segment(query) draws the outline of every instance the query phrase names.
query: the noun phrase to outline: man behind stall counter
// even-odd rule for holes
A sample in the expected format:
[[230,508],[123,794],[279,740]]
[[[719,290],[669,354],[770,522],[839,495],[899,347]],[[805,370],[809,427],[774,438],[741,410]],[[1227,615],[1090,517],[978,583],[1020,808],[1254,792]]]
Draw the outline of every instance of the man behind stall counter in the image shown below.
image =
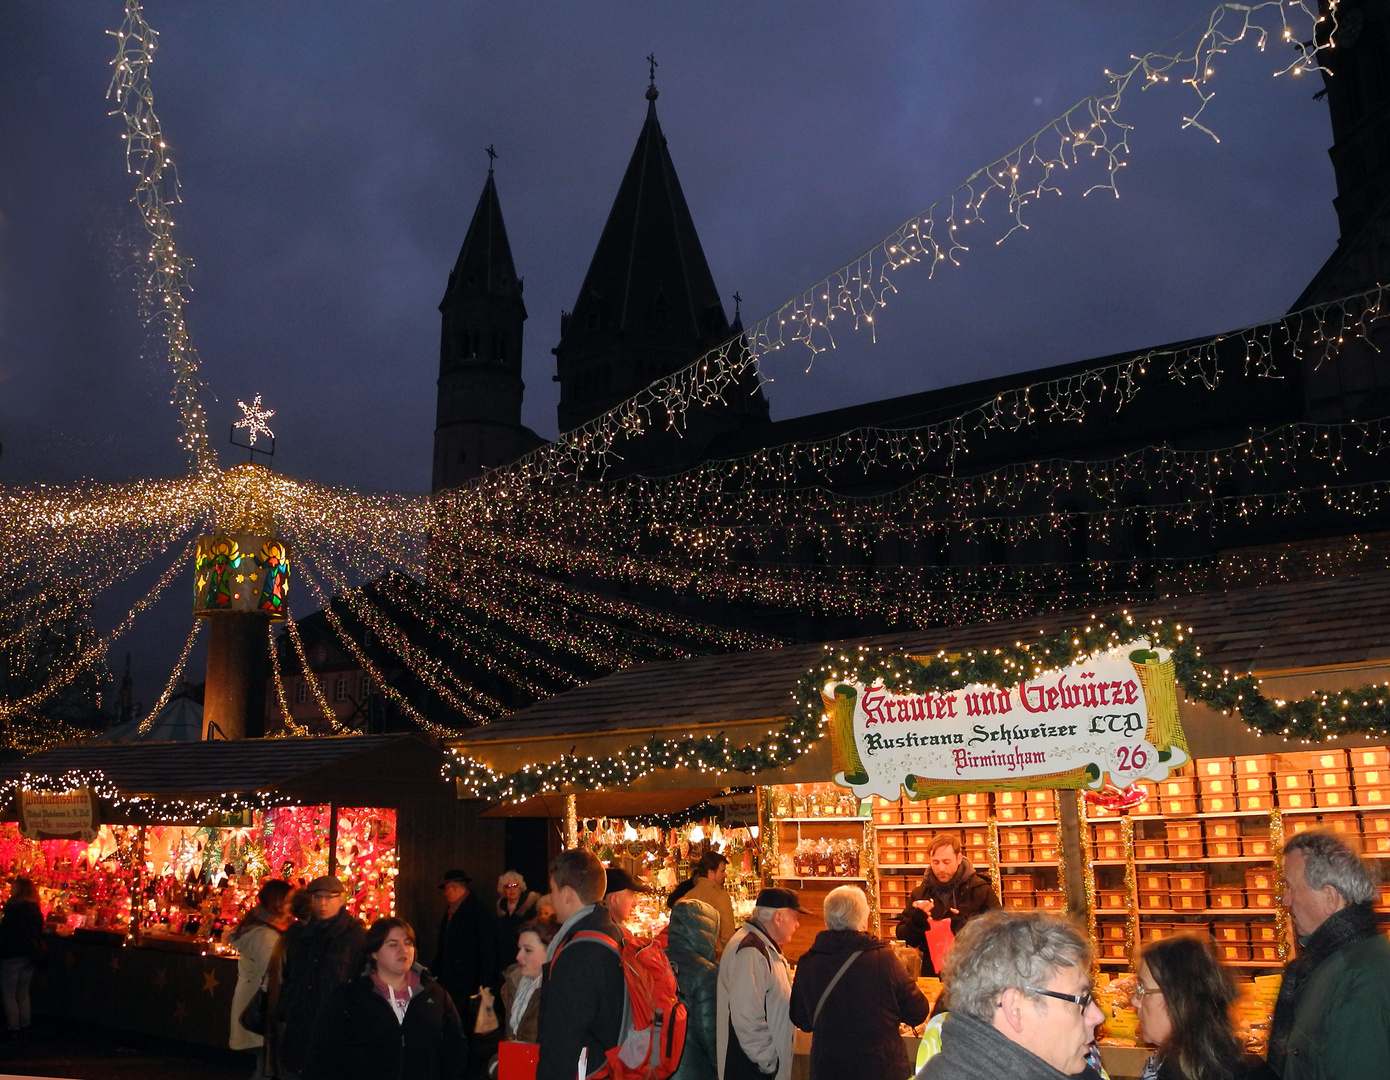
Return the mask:
[[922,976],[940,976],[940,964],[933,961],[932,950],[928,942],[929,934],[936,937],[938,959],[943,959],[950,942],[973,917],[1002,907],[988,878],[980,872],[963,856],[960,838],[953,834],[943,833],[935,836],[928,848],[929,868],[920,885],[914,890],[904,911],[897,918],[896,937],[922,953]]

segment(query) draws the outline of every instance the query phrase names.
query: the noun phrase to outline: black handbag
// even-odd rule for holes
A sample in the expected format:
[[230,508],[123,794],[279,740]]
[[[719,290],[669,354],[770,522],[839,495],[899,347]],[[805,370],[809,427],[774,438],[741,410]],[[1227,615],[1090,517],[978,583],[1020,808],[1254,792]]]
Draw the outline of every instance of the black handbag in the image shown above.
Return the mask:
[[262,985],[253,996],[243,1010],[239,1018],[239,1023],[243,1028],[251,1033],[264,1036],[266,1034],[267,1020],[266,1014],[267,1008],[268,992],[266,987]]

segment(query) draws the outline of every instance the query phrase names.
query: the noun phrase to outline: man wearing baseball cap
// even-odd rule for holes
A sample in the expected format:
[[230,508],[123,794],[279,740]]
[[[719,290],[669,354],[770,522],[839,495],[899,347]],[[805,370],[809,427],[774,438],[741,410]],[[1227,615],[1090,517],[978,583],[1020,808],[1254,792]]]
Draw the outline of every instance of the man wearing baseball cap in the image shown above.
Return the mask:
[[647,893],[652,890],[645,882],[635,878],[622,868],[614,867],[605,869],[606,881],[605,903],[614,921],[621,927],[630,919],[639,893]]
[[805,913],[794,890],[768,887],[759,893],[752,917],[732,936],[722,955],[718,980],[716,1048],[720,1080],[791,1080],[794,1032],[789,1013],[792,979],[781,947],[789,942],[798,928],[800,915]]
[[325,876],[313,880],[305,889],[311,900],[313,915],[309,922],[294,925],[285,933],[277,1016],[281,1029],[276,1046],[281,1080],[297,1080],[306,1066],[310,1038],[318,1012],[336,990],[356,974],[352,967],[359,959],[367,931],[361,922],[344,909],[345,888],[337,877]]

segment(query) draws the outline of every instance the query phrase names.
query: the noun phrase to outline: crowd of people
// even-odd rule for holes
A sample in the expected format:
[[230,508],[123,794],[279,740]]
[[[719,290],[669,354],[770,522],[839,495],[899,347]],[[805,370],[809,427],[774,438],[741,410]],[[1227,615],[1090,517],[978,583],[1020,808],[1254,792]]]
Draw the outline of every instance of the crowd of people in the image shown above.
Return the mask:
[[[548,866],[548,895],[532,892],[514,870],[501,875],[495,902],[485,902],[461,869],[443,874],[439,946],[430,966],[421,965],[412,925],[392,916],[367,927],[345,910],[342,882],[323,876],[301,890],[271,879],[231,937],[240,957],[229,1044],[255,1054],[255,1078],[308,1080],[396,1077],[480,1080],[495,1075],[499,1045],[533,1047],[536,1080],[608,1076],[635,1023],[629,972],[635,950],[657,948],[686,1019],[673,1080],[791,1080],[795,1029],[812,1033],[809,1080],[904,1080],[912,1073],[899,1026],[926,1022],[929,1004],[888,944],[868,934],[868,897],[855,885],[836,887],[824,899],[824,929],[801,956],[794,975],[784,951],[806,913],[792,889],[763,888],[750,917],[737,927],[722,884],[723,856],[708,854],[669,898],[670,924],[651,944],[623,926],[644,883],[579,847],[559,853]],[[1375,922],[1376,870],[1333,833],[1310,831],[1294,836],[1283,848],[1284,895],[1301,948],[1285,969],[1263,1063],[1249,1060],[1232,1024],[1235,986],[1206,938],[1179,936],[1151,943],[1142,952],[1133,995],[1141,1036],[1154,1047],[1143,1080],[1374,1080],[1390,1076],[1390,943]],[[922,949],[945,983],[922,1043],[932,1049],[916,1080],[1105,1078],[1094,1039],[1103,1015],[1092,995],[1092,947],[1071,921],[1041,912],[1004,912],[979,893],[978,874],[948,841],[933,849],[932,868],[898,923],[898,934]],[[21,1033],[30,1021],[27,983],[42,959],[42,921],[33,884],[19,878],[0,918],[0,991],[8,1030]]]

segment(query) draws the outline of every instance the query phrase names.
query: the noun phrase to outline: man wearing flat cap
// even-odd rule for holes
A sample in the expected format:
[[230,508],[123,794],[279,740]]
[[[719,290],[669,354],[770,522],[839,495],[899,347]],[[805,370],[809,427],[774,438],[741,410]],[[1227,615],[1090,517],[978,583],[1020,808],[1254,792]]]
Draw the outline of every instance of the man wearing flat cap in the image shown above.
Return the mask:
[[448,991],[463,1018],[465,1031],[472,1032],[479,1002],[475,997],[483,985],[496,992],[498,983],[497,920],[489,907],[468,887],[472,879],[461,869],[451,869],[444,874],[439,886],[447,906],[439,930],[437,953],[430,969],[439,983]]
[[796,932],[803,909],[794,890],[769,887],[760,891],[752,917],[732,936],[721,957],[718,982],[716,1048],[720,1080],[791,1080],[794,1033],[789,1011],[792,983],[789,966],[781,951]]
[[336,989],[349,981],[357,972],[352,968],[359,961],[367,930],[360,921],[343,908],[346,900],[344,885],[335,877],[325,876],[314,880],[304,889],[310,897],[313,916],[308,922],[294,925],[285,933],[277,1014],[280,1029],[277,1051],[281,1080],[297,1080],[306,1066],[310,1039],[316,1017]]

